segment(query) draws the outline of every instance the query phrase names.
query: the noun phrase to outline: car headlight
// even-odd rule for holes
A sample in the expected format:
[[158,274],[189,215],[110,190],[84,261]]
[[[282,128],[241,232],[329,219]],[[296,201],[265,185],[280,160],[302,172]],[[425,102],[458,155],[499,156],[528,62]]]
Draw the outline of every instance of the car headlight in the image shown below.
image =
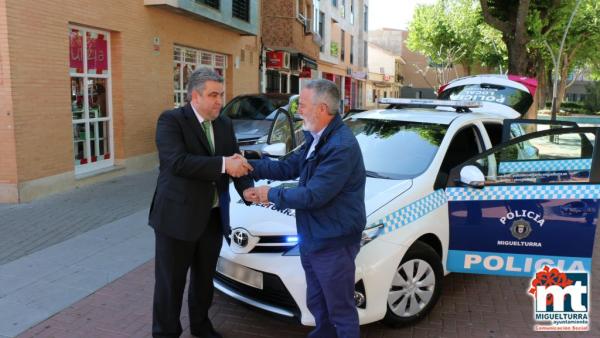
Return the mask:
[[363,231],[360,244],[361,247],[366,244],[370,242],[376,238],[383,233],[384,225],[383,223],[373,225],[369,226]]

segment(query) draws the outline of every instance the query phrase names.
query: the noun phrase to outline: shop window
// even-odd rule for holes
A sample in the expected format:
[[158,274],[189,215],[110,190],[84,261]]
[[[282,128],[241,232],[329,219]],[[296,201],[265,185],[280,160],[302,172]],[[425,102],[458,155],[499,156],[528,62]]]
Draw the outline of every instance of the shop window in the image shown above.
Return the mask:
[[287,93],[288,91],[288,75],[286,74],[281,74],[281,93]]
[[213,70],[225,78],[225,72],[227,59],[225,55],[205,51],[176,45],[174,46],[173,61],[173,75],[174,97],[174,107],[180,107],[186,103],[187,85],[189,77],[194,70],[199,67],[206,67]]
[[269,93],[279,93],[280,91],[281,77],[279,72],[274,70],[267,70],[266,74],[267,82],[266,92]]
[[110,65],[110,36],[108,32],[78,27],[70,27],[69,34],[69,57],[70,95],[72,117],[73,157],[76,175],[114,165],[114,157],[112,140],[111,74]]
[[299,76],[295,75],[291,75],[290,80],[290,93],[295,94],[299,94]]

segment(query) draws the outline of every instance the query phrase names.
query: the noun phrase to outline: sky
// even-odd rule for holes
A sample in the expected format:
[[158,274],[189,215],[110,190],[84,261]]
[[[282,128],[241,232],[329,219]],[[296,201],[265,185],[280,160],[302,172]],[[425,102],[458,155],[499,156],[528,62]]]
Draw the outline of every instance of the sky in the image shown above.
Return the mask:
[[431,4],[435,3],[435,0],[369,0],[369,30],[375,30],[381,28],[387,28],[406,29],[413,15],[414,9],[417,4]]

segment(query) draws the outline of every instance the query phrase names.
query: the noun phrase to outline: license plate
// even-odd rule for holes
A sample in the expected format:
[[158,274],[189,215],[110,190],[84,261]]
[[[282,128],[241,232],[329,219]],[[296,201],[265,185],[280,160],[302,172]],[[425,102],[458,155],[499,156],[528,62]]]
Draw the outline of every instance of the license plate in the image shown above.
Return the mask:
[[259,289],[263,290],[263,274],[259,272],[230,261],[219,256],[216,271],[232,279],[249,286]]

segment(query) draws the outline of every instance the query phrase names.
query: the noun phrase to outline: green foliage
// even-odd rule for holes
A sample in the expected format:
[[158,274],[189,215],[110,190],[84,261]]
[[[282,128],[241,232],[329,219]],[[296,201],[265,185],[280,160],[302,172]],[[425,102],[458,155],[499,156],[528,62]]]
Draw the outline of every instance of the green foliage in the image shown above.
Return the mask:
[[506,64],[506,47],[501,38],[501,34],[484,23],[478,1],[472,0],[455,0],[451,1],[439,0],[434,5],[417,5],[413,18],[409,27],[409,36],[407,43],[409,49],[422,53],[431,59],[432,63],[443,65],[449,63],[463,64],[467,67],[478,66],[484,66],[495,67]]

